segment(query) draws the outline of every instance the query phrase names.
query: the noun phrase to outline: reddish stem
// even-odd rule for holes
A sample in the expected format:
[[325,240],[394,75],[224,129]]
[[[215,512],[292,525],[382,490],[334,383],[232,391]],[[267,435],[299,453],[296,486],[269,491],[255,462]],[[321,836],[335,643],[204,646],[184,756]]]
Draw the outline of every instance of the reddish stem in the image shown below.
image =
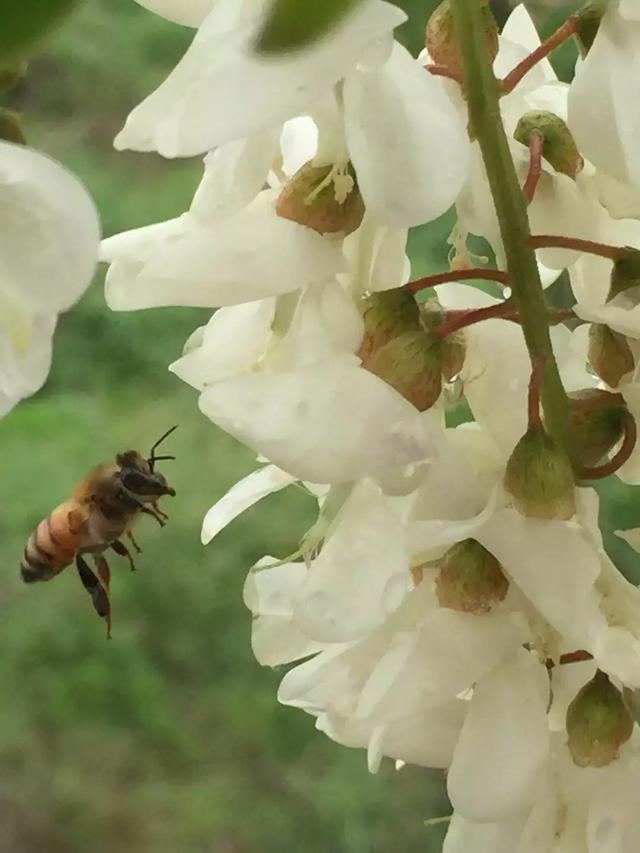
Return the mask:
[[[577,650],[573,652],[561,655],[558,662],[560,665],[583,662],[588,661],[593,659],[593,655],[585,650]],[[546,665],[548,669],[554,668],[555,664],[553,660],[547,658]]]
[[433,287],[444,283],[467,280],[468,279],[479,279],[495,281],[505,285],[507,284],[507,275],[504,271],[482,268],[465,268],[467,269],[454,270],[422,278],[412,282],[406,283],[405,288],[412,293],[417,293],[425,289]]
[[625,462],[629,459],[636,445],[637,439],[637,427],[634,416],[629,412],[625,412],[625,431],[623,440],[617,453],[606,463],[602,465],[590,468],[583,466],[578,473],[581,480],[595,480],[602,479],[613,474],[620,469]]
[[523,186],[523,191],[530,204],[532,202],[542,173],[542,161],[544,145],[544,139],[539,133],[533,133],[529,142],[529,154],[530,158],[528,174],[525,182]]
[[431,63],[425,66],[425,69],[435,76],[441,76],[453,80],[462,86],[463,81],[461,72],[446,65],[435,63]]
[[546,361],[542,359],[533,364],[528,391],[528,427],[540,427],[542,424],[540,410],[540,402],[544,371]]
[[518,311],[508,302],[504,302],[477,309],[472,309],[447,312],[445,321],[435,330],[438,335],[443,338],[461,329],[489,319],[504,319],[518,321]]
[[563,25],[528,56],[516,66],[512,70],[501,82],[501,89],[503,94],[509,94],[530,70],[539,62],[545,58],[555,49],[560,46],[575,34],[577,27],[577,16],[571,16]]
[[621,258],[625,251],[623,247],[617,247],[597,242],[570,237],[550,235],[537,235],[529,237],[528,244],[534,249],[549,248],[564,248],[583,252],[606,258],[615,262]]

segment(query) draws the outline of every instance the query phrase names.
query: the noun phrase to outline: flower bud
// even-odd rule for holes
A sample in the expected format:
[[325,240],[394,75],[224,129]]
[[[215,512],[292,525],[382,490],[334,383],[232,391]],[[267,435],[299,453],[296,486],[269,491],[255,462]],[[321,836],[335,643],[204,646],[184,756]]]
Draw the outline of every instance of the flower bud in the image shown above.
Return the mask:
[[623,396],[600,389],[585,389],[569,394],[572,449],[574,460],[580,467],[592,467],[599,463],[615,446],[624,437],[626,409]]
[[576,512],[574,476],[570,461],[564,452],[546,432],[542,426],[535,425],[530,427],[515,447],[507,463],[504,481],[505,487],[512,497],[515,506],[520,513],[528,517],[543,519],[570,519]]
[[[444,0],[434,11],[428,21],[425,36],[425,45],[433,62],[446,67],[462,75],[462,63],[456,39],[453,17],[449,0]],[[498,27],[487,0],[479,0],[482,6],[483,26],[487,48],[492,62],[497,55],[499,47]]]
[[422,330],[405,332],[394,338],[372,354],[365,365],[366,369],[378,376],[394,388],[420,411],[427,411],[438,399],[442,389],[442,351],[441,340],[435,335],[431,335]]
[[509,583],[498,560],[475,539],[466,539],[451,547],[439,562],[440,570],[436,580],[436,591],[440,605],[447,608],[468,613],[478,613],[490,611],[491,607],[504,599],[508,590]]
[[0,109],[0,140],[22,145],[27,145],[26,137],[18,114],[12,111]]
[[539,135],[543,141],[543,156],[553,167],[557,171],[574,178],[583,169],[584,161],[578,150],[572,135],[567,125],[560,117],[549,111],[533,110],[524,114],[520,119],[514,133],[514,138],[528,147],[533,134]]
[[282,190],[276,202],[276,212],[280,217],[292,220],[310,228],[322,234],[343,232],[348,235],[360,227],[364,214],[364,204],[355,179],[355,173],[350,163],[344,170],[333,165],[315,166],[310,162],[300,168],[289,180]]
[[576,31],[575,36],[581,56],[584,58],[590,50],[598,31],[603,16],[606,8],[606,4],[607,0],[590,0],[584,6],[575,13],[576,17]]
[[640,286],[640,251],[632,248],[625,248],[621,257],[614,262],[611,275],[611,283],[607,301],[613,300],[619,294],[632,288]]
[[598,670],[593,679],[582,687],[567,709],[566,724],[568,739],[568,746],[574,763],[580,767],[604,767],[618,759],[620,747],[630,738],[633,730],[634,720],[632,709],[621,692],[613,685],[606,674]]
[[358,354],[365,365],[370,356],[393,338],[407,331],[417,331],[421,328],[420,319],[420,310],[413,295],[400,288],[391,290],[375,293],[361,300],[358,306],[364,321],[365,331],[363,340]]
[[634,369],[635,363],[632,351],[625,337],[619,333],[602,324],[592,324],[589,331],[588,361],[599,377],[608,385],[613,388],[617,387],[623,377]]

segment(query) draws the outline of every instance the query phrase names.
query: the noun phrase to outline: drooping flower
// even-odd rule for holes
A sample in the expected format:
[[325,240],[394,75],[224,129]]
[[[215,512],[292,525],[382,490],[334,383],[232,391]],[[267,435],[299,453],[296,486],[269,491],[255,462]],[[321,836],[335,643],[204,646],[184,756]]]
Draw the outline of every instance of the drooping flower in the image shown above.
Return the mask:
[[99,237],[99,223],[94,205],[81,183],[61,166],[44,155],[26,147],[0,141],[0,414],[6,413],[20,400],[36,392],[45,381],[50,368],[52,339],[58,315],[67,310],[78,300],[91,281],[97,257]]

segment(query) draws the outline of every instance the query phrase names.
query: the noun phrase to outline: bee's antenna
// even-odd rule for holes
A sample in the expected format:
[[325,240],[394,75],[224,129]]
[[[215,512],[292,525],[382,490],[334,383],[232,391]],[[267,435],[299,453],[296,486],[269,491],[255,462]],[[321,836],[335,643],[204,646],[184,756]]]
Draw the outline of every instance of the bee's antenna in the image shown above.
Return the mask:
[[155,451],[160,444],[179,427],[175,425],[166,432],[155,442],[150,451],[149,457],[147,461],[152,471],[153,471],[155,462],[170,459],[176,459],[172,456],[161,456],[159,457],[155,456]]

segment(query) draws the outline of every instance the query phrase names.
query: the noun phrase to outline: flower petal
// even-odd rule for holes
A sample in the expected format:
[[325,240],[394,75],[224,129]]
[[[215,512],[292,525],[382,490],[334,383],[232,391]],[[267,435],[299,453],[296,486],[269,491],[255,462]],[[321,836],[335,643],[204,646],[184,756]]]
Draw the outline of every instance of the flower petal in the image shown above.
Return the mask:
[[170,21],[192,27],[198,27],[209,13],[217,0],[136,0],[140,5]]
[[300,479],[315,482],[345,482],[371,475],[390,467],[406,465],[428,455],[430,444],[418,412],[388,385],[361,368],[355,356],[343,355],[297,370],[271,374],[245,374],[207,387],[200,399],[201,410],[222,428]]
[[235,484],[207,513],[204,519],[201,534],[201,540],[203,544],[208,544],[224,528],[247,509],[254,505],[268,495],[281,490],[292,484],[296,478],[272,465],[267,465],[249,475]]
[[[382,223],[398,228],[407,228],[435,219],[452,205],[466,178],[469,164],[469,144],[466,129],[460,115],[446,93],[441,81],[426,72],[401,45],[395,43],[392,55],[384,65],[374,70],[357,70],[346,78],[344,86],[345,122],[347,141],[367,209]],[[425,104],[425,109],[415,109],[415,104]]]

